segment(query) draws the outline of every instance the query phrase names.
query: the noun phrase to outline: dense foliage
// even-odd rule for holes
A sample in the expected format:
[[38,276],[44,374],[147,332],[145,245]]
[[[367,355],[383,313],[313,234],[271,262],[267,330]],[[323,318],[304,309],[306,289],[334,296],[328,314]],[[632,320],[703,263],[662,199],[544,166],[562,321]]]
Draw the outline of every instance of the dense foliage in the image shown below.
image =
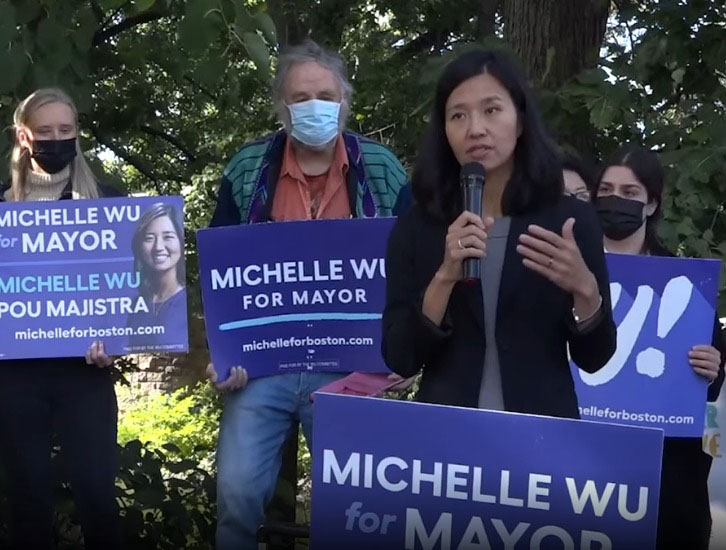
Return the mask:
[[[572,0],[460,0],[452,10],[450,0],[0,0],[0,129],[0,180],[5,178],[12,135],[12,111],[20,99],[39,86],[58,84],[72,93],[81,110],[83,147],[94,158],[93,167],[105,180],[134,192],[184,195],[188,235],[208,222],[221,169],[242,143],[276,128],[267,83],[279,48],[308,36],[341,51],[349,62],[356,93],[349,126],[390,145],[409,167],[413,162],[437,74],[450,56],[479,43],[523,50],[522,41],[537,32],[545,53],[521,59],[537,89],[551,129],[561,144],[598,160],[632,140],[660,150],[668,169],[669,186],[662,234],[669,247],[685,255],[721,258],[726,252],[726,222],[724,215],[726,148],[726,8],[721,0],[577,0],[578,10],[567,10]],[[214,487],[209,461],[216,419],[212,402],[197,391],[141,404],[122,422],[123,464],[119,485],[126,533],[147,548],[206,548],[212,538]],[[563,47],[569,33],[547,36],[547,29],[572,27],[572,36],[578,35],[579,16],[595,29],[602,20],[604,33],[588,36],[589,51]],[[72,549],[79,539],[65,485],[59,488],[59,536]],[[515,17],[528,7],[537,10],[537,27]],[[306,488],[309,457],[302,452],[301,490]],[[190,284],[194,285],[195,254],[192,237],[189,259]]]

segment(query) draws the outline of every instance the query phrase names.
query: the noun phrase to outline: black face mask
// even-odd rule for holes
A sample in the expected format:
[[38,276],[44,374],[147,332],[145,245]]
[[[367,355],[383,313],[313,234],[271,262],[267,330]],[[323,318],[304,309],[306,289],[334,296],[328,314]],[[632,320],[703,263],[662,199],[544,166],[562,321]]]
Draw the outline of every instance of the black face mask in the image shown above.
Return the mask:
[[74,159],[77,153],[76,144],[76,137],[68,139],[60,140],[35,140],[31,143],[33,152],[31,156],[44,171],[50,174],[58,173],[68,166]]
[[601,222],[603,232],[607,238],[619,241],[629,237],[635,233],[644,223],[643,215],[643,211],[645,204],[636,200],[627,199],[614,195],[602,197],[596,198],[596,204],[597,212]]

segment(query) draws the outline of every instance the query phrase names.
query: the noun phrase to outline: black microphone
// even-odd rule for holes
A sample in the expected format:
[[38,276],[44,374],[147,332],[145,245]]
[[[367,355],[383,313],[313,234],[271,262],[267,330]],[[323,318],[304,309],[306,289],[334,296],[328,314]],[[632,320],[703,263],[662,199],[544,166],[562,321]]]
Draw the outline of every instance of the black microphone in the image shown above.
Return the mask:
[[[460,183],[462,198],[462,203],[464,210],[471,212],[480,217],[482,216],[482,205],[483,189],[485,181],[485,173],[484,168],[479,162],[471,162],[462,166],[460,172]],[[481,262],[479,258],[466,258],[463,264],[463,281],[469,283],[478,282],[481,278]]]

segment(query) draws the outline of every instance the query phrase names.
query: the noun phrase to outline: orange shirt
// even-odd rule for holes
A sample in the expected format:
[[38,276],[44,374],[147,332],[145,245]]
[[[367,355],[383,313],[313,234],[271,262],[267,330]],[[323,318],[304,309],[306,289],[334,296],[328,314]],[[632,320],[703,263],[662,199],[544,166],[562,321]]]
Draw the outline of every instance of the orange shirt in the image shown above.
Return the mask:
[[277,221],[346,218],[351,214],[346,183],[346,178],[349,165],[344,140],[339,136],[330,168],[326,173],[316,176],[307,176],[301,170],[295,156],[291,141],[287,140],[279,178],[275,192],[271,214],[273,220]]

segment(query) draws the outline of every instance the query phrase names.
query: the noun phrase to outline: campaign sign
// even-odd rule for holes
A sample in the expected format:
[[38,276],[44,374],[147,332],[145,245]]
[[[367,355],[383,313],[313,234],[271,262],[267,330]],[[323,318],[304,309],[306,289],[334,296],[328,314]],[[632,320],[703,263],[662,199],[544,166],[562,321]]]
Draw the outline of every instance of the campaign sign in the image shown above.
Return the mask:
[[142,352],[186,352],[188,347],[183,221],[183,200],[179,197],[155,197],[151,198],[116,198],[43,202],[0,202],[0,333],[0,359],[55,357],[83,357],[93,341],[102,341],[109,355]]
[[251,377],[306,371],[351,372],[355,371],[388,372],[381,357],[381,320],[385,297],[385,251],[389,233],[396,219],[390,218],[353,220],[326,220],[230,226],[197,231],[201,286],[208,340],[212,359],[220,380],[227,379],[231,366],[242,365]]
[[662,430],[390,400],[319,394],[314,404],[314,420],[311,548],[318,550],[455,550],[460,549],[554,550],[655,549],[663,435]]
[[572,367],[582,419],[662,428],[666,436],[683,437],[701,437],[703,433],[707,381],[690,367],[688,354],[693,346],[712,343],[720,261],[688,259],[607,254],[614,319],[617,326],[617,351],[601,370],[591,374]]

